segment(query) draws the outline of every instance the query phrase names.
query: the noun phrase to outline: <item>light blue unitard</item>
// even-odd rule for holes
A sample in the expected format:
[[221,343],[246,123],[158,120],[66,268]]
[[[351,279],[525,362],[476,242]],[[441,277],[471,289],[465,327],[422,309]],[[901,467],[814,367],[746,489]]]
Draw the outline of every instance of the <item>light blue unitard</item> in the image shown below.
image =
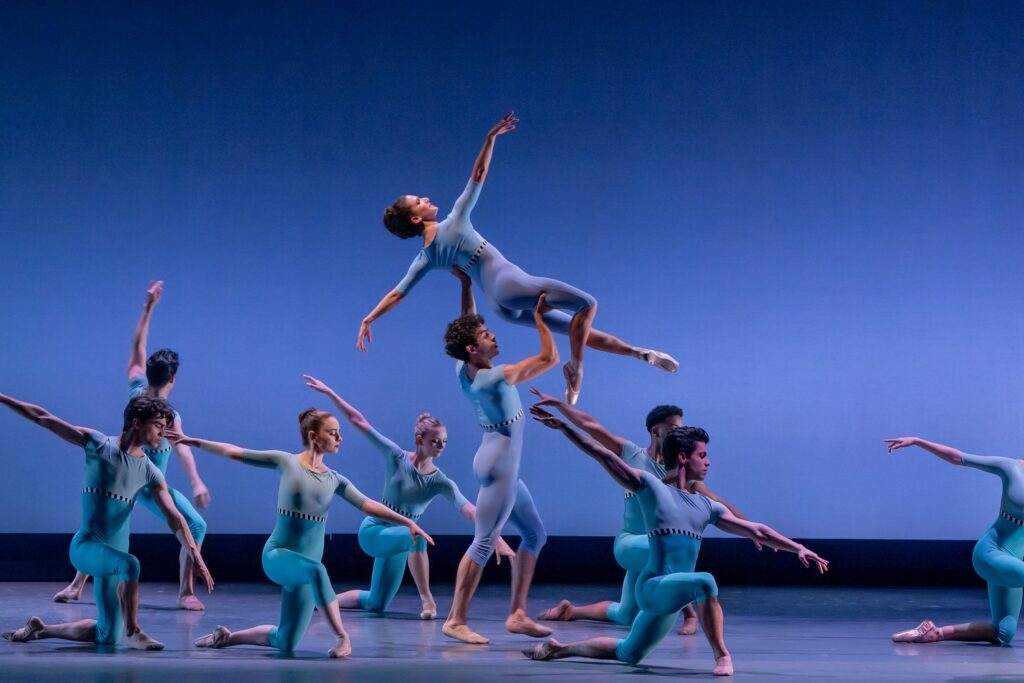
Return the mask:
[[83,477],[82,520],[80,528],[72,540],[69,553],[71,561],[76,570],[94,577],[94,594],[97,606],[96,643],[116,644],[123,635],[124,625],[117,588],[121,581],[138,581],[140,573],[140,562],[129,553],[130,515],[137,497],[143,489],[164,480],[162,473],[148,458],[130,456],[120,449],[118,440],[96,431],[90,431],[85,445],[86,465]]
[[506,521],[511,520],[519,530],[522,538],[518,551],[538,556],[548,537],[528,489],[518,476],[523,439],[524,419],[518,390],[504,378],[504,365],[479,370],[471,381],[468,375],[468,366],[459,360],[456,365],[456,372],[464,394],[474,406],[483,432],[482,440],[473,460],[474,474],[480,485],[476,506],[475,537],[465,555],[481,566],[485,565],[494,551],[496,542]]
[[[197,545],[201,545],[205,537],[207,525],[204,519],[194,507],[188,497],[174,488],[167,487],[177,510],[182,514]],[[145,446],[141,449],[147,456],[160,470],[165,476],[172,447],[165,437],[155,449]],[[129,378],[129,399],[144,395],[148,386],[145,375]],[[153,513],[162,519],[163,515],[152,496],[148,489],[140,492],[137,500]],[[175,409],[174,414],[174,423],[180,427],[180,415]]]
[[642,472],[642,486],[635,495],[641,507],[650,543],[649,559],[637,580],[636,599],[641,609],[634,621],[627,638],[617,641],[615,653],[618,660],[632,664],[639,663],[670,631],[680,611],[688,604],[717,596],[718,590],[714,578],[708,573],[694,571],[705,526],[716,522],[726,509],[723,505],[697,493],[691,494],[665,484],[656,475]]
[[[619,602],[610,604],[606,612],[606,616],[609,621],[630,626],[640,610],[635,594],[637,579],[647,564],[649,555],[649,541],[639,500],[633,492],[626,490],[625,494],[623,528],[615,539],[613,548],[616,561],[626,571]],[[646,449],[641,448],[631,441],[625,441],[622,447],[620,457],[628,466],[651,473],[661,480],[665,475],[665,468],[651,457]]]
[[340,496],[358,509],[367,498],[337,471],[313,472],[302,464],[297,456],[282,451],[253,451],[245,450],[242,459],[246,464],[277,469],[280,474],[277,523],[263,550],[262,565],[268,578],[282,587],[280,622],[269,634],[269,645],[285,652],[293,651],[305,633],[312,615],[314,604],[322,609],[337,598],[322,560],[328,507],[334,495]]
[[992,623],[999,641],[1003,645],[1009,644],[1014,638],[1021,609],[1024,584],[1024,466],[1019,460],[1002,457],[964,454],[961,464],[1000,476],[1002,483],[1000,515],[978,541],[973,551],[972,561],[974,569],[988,584],[988,594]]
[[[455,483],[446,477],[440,469],[422,475],[413,466],[408,453],[371,427],[365,434],[373,446],[385,456],[386,476],[381,503],[392,510],[416,522],[435,496],[442,495],[459,511],[469,503]],[[407,528],[373,517],[366,517],[360,525],[358,536],[360,547],[369,555],[375,557],[370,590],[359,592],[360,606],[366,610],[380,613],[387,609],[400,587],[405,570],[408,552],[426,552],[426,541],[421,536],[414,542]]]
[[449,271],[454,267],[460,268],[482,289],[492,308],[501,318],[516,324],[535,326],[533,311],[540,292],[546,292],[546,303],[558,310],[551,310],[544,314],[545,322],[553,331],[568,335],[571,317],[566,311],[577,313],[595,306],[597,302],[591,295],[561,281],[529,275],[507,260],[494,245],[489,244],[474,228],[469,219],[483,184],[470,180],[465,190],[456,202],[452,211],[438,226],[434,241],[422,250],[412,263],[406,275],[394,289],[404,295],[431,270]]

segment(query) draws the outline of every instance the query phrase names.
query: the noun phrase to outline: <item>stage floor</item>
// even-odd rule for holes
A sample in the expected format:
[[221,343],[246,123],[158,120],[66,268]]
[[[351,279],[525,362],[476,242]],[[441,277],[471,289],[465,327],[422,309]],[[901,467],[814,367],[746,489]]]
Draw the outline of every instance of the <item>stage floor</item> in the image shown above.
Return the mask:
[[[711,651],[702,635],[691,637],[669,636],[639,668],[615,662],[576,659],[533,663],[519,653],[537,641],[503,631],[508,588],[485,584],[474,605],[473,627],[493,640],[489,646],[467,646],[443,637],[440,622],[418,620],[418,598],[405,586],[388,618],[347,611],[343,616],[355,650],[349,661],[329,660],[324,654],[333,641],[323,618],[316,614],[299,651],[289,658],[264,648],[246,646],[214,651],[193,649],[192,640],[220,623],[233,629],[277,621],[278,593],[271,585],[245,584],[220,585],[206,600],[208,613],[187,613],[172,609],[176,586],[144,583],[140,619],[145,630],[168,646],[163,652],[98,651],[96,647],[54,640],[19,643],[0,642],[0,681],[59,681],[121,683],[180,675],[192,681],[363,681],[470,681],[637,680],[636,676],[711,678]],[[726,618],[726,637],[735,662],[737,680],[864,681],[1024,681],[1024,653],[982,644],[895,645],[889,641],[889,633],[916,625],[924,616],[945,623],[987,618],[986,596],[982,590],[723,587],[721,598]],[[49,599],[60,586],[50,583],[0,583],[0,627],[6,630],[20,626],[33,613],[50,623],[95,616],[90,592],[81,604],[57,605]],[[530,606],[534,613],[565,596],[579,603],[615,596],[617,586],[541,586],[535,586]],[[597,635],[619,636],[627,631],[622,627],[591,622],[553,623],[556,638],[565,641]],[[451,586],[438,586],[437,596],[442,609],[449,605]]]

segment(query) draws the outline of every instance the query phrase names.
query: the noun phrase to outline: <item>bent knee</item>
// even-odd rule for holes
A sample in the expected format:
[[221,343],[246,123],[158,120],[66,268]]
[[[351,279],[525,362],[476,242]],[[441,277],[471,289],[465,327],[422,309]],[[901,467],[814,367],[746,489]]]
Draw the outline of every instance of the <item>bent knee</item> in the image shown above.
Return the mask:
[[618,660],[628,664],[635,665],[640,663],[646,654],[645,652],[633,647],[629,646],[626,640],[619,640],[615,648],[615,656]]
[[300,634],[291,629],[286,629],[282,630],[281,627],[273,627],[268,635],[268,643],[277,650],[284,652],[292,652],[296,649],[298,642],[301,638]]
[[122,581],[138,581],[141,573],[141,562],[133,555],[128,554],[124,559],[116,574],[118,579]]
[[526,551],[531,553],[536,556],[540,554],[540,552],[546,543],[548,538],[545,530],[542,528],[523,533],[519,549],[521,551]]
[[196,544],[198,545],[202,543],[205,537],[207,530],[207,523],[201,518],[197,518],[189,521],[189,530]]
[[717,584],[714,578],[711,574],[704,572],[697,573],[697,593],[695,597],[696,601],[702,601],[712,599],[718,597],[718,589]]

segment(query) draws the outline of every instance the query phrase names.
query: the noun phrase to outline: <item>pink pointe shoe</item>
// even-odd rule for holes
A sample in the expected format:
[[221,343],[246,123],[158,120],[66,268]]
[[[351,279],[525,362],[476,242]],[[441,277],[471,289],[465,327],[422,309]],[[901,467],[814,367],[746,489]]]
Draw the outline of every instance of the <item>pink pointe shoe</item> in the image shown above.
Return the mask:
[[894,642],[911,643],[929,643],[943,640],[942,630],[929,620],[924,620],[916,627],[912,629],[896,633],[891,636]]

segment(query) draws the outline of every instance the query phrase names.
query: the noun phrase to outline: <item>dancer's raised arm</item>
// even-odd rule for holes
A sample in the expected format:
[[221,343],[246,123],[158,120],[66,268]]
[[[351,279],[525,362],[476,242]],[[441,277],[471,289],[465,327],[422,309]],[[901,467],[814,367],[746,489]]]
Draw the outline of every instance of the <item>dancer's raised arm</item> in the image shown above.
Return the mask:
[[128,379],[134,378],[145,374],[147,355],[147,339],[152,313],[162,294],[163,280],[158,280],[149,285],[143,310],[133,333],[132,346],[128,367]]
[[[488,131],[483,145],[474,163],[471,176],[471,180],[476,183],[483,183],[488,172],[493,153],[494,144],[496,137],[515,129],[515,125],[520,120],[514,116],[514,112],[509,112],[496,124]],[[460,210],[457,203],[456,211]]]
[[327,396],[350,423],[359,431],[364,434],[372,430],[373,428],[360,411],[340,397],[333,389],[318,379],[309,375],[302,375],[306,382],[306,386]]
[[182,546],[190,555],[194,563],[196,573],[206,584],[208,592],[212,592],[214,584],[212,577],[201,555],[200,550],[191,533],[188,524],[175,505],[165,481],[161,481],[152,485],[153,499],[165,518],[166,522]]
[[748,538],[760,544],[775,549],[794,553],[805,567],[809,567],[811,563],[815,564],[820,574],[828,570],[828,562],[802,545],[782,535],[767,525],[738,518],[726,509],[714,524],[727,533]]
[[547,411],[535,405],[530,410],[532,417],[545,426],[563,433],[578,448],[596,461],[622,486],[632,491],[636,491],[642,487],[641,472],[625,464],[620,457],[598,443],[593,439],[574,430],[564,421],[556,417]]
[[396,290],[393,290],[386,294],[368,315],[361,322],[357,338],[357,348],[362,352],[367,351],[367,344],[372,342],[372,332],[370,327],[371,323],[396,307],[404,298],[404,294]]
[[0,393],[0,403],[8,407],[19,415],[48,430],[68,442],[83,448],[87,442],[90,430],[85,427],[75,426],[57,417],[40,406],[18,400]]
[[903,437],[894,439],[885,439],[890,453],[898,449],[910,446],[917,446],[932,453],[938,457],[950,463],[975,468],[999,476],[1005,483],[1019,471],[1018,460],[1001,456],[988,456],[965,453],[952,447],[924,440],[919,437]]
[[616,454],[620,454],[626,439],[620,436],[612,434],[606,427],[590,414],[575,407],[556,397],[544,393],[535,387],[529,389],[539,400],[533,405],[544,407],[549,406],[558,410],[574,425],[584,431],[601,445]]
[[887,445],[889,454],[901,448],[913,446],[917,446],[952,464],[963,464],[963,453],[957,449],[940,444],[927,441],[918,437],[901,437],[883,440]]
[[460,316],[475,315],[477,312],[471,279],[467,274],[457,267],[454,267],[452,272],[460,282]]
[[513,364],[504,365],[504,375],[507,382],[514,385],[529,381],[557,365],[559,361],[559,354],[552,334],[543,318],[543,314],[551,309],[546,303],[546,295],[542,292],[539,296],[534,311],[534,317],[541,344],[540,353]]

